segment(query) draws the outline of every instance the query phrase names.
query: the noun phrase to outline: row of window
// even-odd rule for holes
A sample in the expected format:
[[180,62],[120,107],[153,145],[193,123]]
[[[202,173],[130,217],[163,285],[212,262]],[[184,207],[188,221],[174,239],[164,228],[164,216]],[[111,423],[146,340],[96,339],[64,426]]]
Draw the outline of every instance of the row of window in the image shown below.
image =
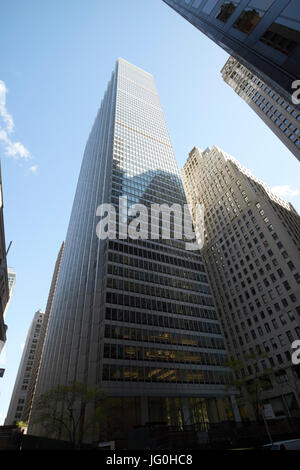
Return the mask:
[[[191,331],[204,332],[220,334],[220,329],[218,324],[193,320],[185,318],[181,318],[170,316],[145,313],[137,311],[131,311],[114,309],[107,307],[105,317],[108,320],[118,321],[146,325],[177,329],[181,329]],[[199,308],[198,314],[201,315],[201,311]]]
[[[184,289],[196,290],[199,282],[206,284],[207,289],[208,289],[207,293],[210,292],[206,275],[201,273],[196,273],[193,271],[183,271],[172,268],[171,267],[169,275],[172,273],[172,277],[165,275],[161,275],[161,270],[153,272],[154,271],[142,271],[135,269],[128,268],[121,266],[117,265],[109,264],[107,268],[107,273],[113,275],[125,278],[151,282],[162,285],[169,285],[172,287],[180,287]],[[198,281],[197,283],[189,282],[189,279],[193,281]]]
[[[210,297],[191,295],[174,291],[166,291],[160,290],[160,299],[155,299],[155,290],[153,291],[148,288],[146,290],[148,297],[144,297],[109,291],[106,294],[106,302],[110,304],[122,305],[127,306],[157,311],[173,313],[185,314],[186,305],[162,301],[163,298],[171,300],[171,299],[196,305],[207,306],[214,306],[212,298]],[[139,293],[139,289],[135,289],[135,293]]]
[[[125,265],[147,270],[151,270],[156,265],[151,261],[147,261],[147,259],[143,258],[143,251],[147,253],[147,258],[167,265],[165,270],[163,264],[159,266],[161,269],[157,270],[168,275],[169,271],[168,261],[170,261],[171,266],[176,266],[190,270],[200,271],[205,272],[203,264],[194,263],[187,260],[182,259],[163,255],[158,255],[157,253],[144,250],[140,250],[139,254],[140,258],[129,256],[110,251],[108,254],[108,260],[111,262]],[[155,268],[152,270],[155,271]]]
[[[193,268],[199,271],[204,272],[204,268],[201,257],[200,252],[198,251],[191,253],[182,248],[180,251],[173,246],[169,246],[164,242],[168,240],[161,241],[157,243],[153,241],[140,240],[136,241],[133,240],[128,243],[124,241],[119,241],[109,240],[109,249],[110,249],[124,253],[134,256],[139,256],[143,258],[151,258],[151,254],[155,251],[162,252],[166,253],[177,258],[184,258],[188,259],[190,263],[197,261],[197,265]],[[157,259],[157,261],[169,263],[168,259],[164,260]],[[152,250],[146,253],[145,249]],[[175,264],[174,261],[170,264]],[[153,255],[153,261],[155,256]]]
[[188,346],[192,347],[224,350],[224,343],[222,338],[209,336],[200,336],[167,332],[165,331],[161,331],[146,329],[122,327],[110,324],[111,325],[105,325],[105,338],[111,338],[123,340],[147,342],[165,344],[170,344],[182,346]]
[[128,366],[120,366],[104,364],[102,378],[105,381],[122,381],[145,382],[155,382],[178,383],[212,384],[217,384],[224,385],[230,382],[230,374],[225,372],[216,371],[176,369],[159,368]]
[[179,363],[191,363],[214,366],[225,366],[227,362],[227,356],[224,354],[216,354],[204,352],[185,351],[169,349],[146,348],[138,346],[125,346],[121,344],[116,344],[104,343],[104,358],[109,359],[147,361]]

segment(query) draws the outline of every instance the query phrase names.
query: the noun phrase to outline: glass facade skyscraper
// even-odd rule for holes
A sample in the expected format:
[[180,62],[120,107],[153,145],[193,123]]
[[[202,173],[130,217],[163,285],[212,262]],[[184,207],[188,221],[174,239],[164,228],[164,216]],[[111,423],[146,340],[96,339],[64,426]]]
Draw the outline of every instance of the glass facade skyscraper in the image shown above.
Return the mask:
[[[165,121],[152,75],[122,59],[118,59],[86,146],[76,192],[49,321],[35,397],[58,384],[63,384],[76,380],[105,390],[118,409],[118,419],[125,418],[124,432],[134,425],[152,421],[164,421],[170,424],[216,421],[229,418],[221,401],[231,400],[225,386],[230,380],[230,372],[226,365],[226,353],[200,251],[187,251],[183,240],[122,239],[119,230],[116,239],[99,240],[95,231],[100,218],[96,216],[98,204],[113,203],[120,215],[118,222],[122,224],[125,208],[119,206],[119,196],[127,197],[128,207],[138,203],[148,206],[152,203],[185,204],[185,197]],[[34,425],[30,424],[29,433],[40,433]]]
[[162,0],[180,14],[192,24],[269,85],[273,89],[283,95],[284,98],[291,102],[294,90],[292,86],[293,82],[299,79],[300,73],[300,2],[296,0],[235,0],[231,1],[223,0]]

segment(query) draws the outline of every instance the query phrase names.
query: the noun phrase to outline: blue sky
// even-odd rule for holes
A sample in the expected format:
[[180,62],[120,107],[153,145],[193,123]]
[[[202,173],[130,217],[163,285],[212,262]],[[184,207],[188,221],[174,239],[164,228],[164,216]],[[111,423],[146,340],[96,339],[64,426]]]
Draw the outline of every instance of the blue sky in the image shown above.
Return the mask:
[[178,164],[182,167],[190,150],[196,145],[202,148],[216,144],[237,159],[255,175],[271,186],[287,186],[291,192],[287,199],[300,211],[299,164],[296,159],[242,100],[222,80],[220,70],[229,56],[160,0],[25,0],[2,0],[0,23],[0,127],[11,131],[0,137],[0,152],[4,193],[6,242],[13,241],[7,263],[17,271],[16,287],[6,318],[8,326],[6,346],[0,358],[0,367],[6,367],[5,375],[0,381],[0,424],[6,414],[27,332],[35,311],[45,307],[56,257],[61,243],[65,236],[85,144],[116,59],[122,57],[154,75]]

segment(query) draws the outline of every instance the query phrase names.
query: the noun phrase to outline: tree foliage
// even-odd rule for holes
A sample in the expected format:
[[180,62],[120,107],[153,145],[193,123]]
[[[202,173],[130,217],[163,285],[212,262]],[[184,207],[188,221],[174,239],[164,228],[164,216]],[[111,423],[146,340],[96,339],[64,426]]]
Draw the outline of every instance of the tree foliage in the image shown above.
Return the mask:
[[71,442],[73,447],[80,447],[82,443],[83,435],[89,429],[99,426],[102,415],[101,409],[105,407],[106,397],[104,392],[99,389],[90,388],[82,383],[73,381],[66,385],[58,385],[44,394],[40,395],[37,401],[34,415],[32,418],[33,423],[42,425],[45,431],[46,437],[60,437]]

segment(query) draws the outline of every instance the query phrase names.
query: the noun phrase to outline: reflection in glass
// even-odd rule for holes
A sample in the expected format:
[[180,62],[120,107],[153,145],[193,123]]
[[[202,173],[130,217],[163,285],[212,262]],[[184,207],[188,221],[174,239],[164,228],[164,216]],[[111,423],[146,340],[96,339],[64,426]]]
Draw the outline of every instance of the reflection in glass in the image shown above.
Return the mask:
[[227,2],[222,5],[220,10],[216,18],[221,21],[225,23],[226,23],[231,16],[234,11],[235,11],[236,7],[236,5],[232,2]]
[[253,9],[251,10],[244,10],[236,21],[233,25],[233,27],[244,33],[249,34],[255,27],[259,22],[261,18],[262,14],[260,14],[257,10]]
[[289,55],[294,51],[298,44],[300,44],[300,31],[293,29],[282,24],[277,23],[273,23],[265,32],[259,40],[284,54]]

